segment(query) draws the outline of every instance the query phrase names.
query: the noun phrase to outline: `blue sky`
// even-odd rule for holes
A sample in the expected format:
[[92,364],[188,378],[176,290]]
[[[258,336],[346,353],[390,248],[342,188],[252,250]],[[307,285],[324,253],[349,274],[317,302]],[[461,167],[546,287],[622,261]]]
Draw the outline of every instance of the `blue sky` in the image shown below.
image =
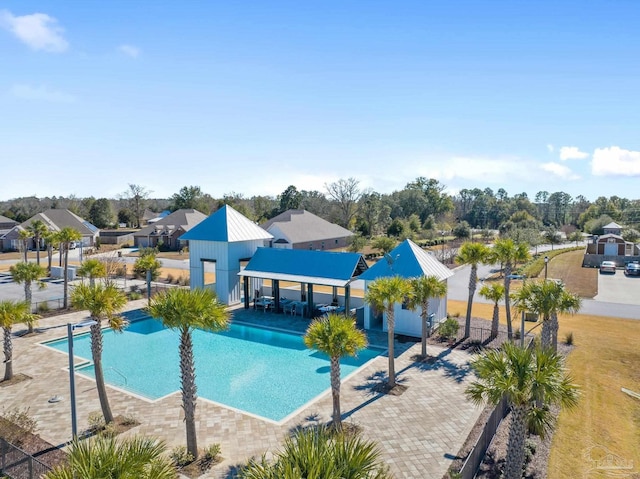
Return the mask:
[[638,1],[363,1],[246,1],[240,2],[115,0],[51,1],[0,0],[0,123],[1,199],[30,195],[116,196],[133,183],[145,186],[156,197],[168,197],[186,185],[197,185],[215,197],[228,193],[277,195],[289,185],[323,191],[325,183],[352,176],[382,193],[397,190],[418,176],[438,178],[453,193],[463,188],[505,188],[509,194],[562,191],[591,198],[616,194],[635,199],[640,173],[640,33],[636,26],[640,5]]

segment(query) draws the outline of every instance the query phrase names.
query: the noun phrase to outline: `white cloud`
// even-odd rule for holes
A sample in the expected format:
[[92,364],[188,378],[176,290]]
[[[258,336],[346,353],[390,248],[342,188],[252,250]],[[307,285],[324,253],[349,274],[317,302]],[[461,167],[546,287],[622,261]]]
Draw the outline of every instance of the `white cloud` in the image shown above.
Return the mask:
[[123,44],[118,47],[118,50],[122,53],[132,58],[136,58],[140,55],[141,51],[140,49],[136,47],[131,45]]
[[564,161],[571,160],[575,160],[584,159],[588,158],[589,154],[585,152],[580,151],[578,147],[570,147],[560,147],[560,160]]
[[553,162],[549,162],[540,165],[540,168],[545,171],[553,174],[563,179],[570,180],[575,180],[580,179],[580,176],[574,173],[571,169],[564,165],[557,163]]
[[553,153],[554,151],[554,146],[552,144],[547,144],[546,146],[548,151],[550,152],[548,153]]
[[596,148],[593,154],[592,167],[592,174],[596,176],[640,176],[640,151],[634,151],[623,149],[617,146],[613,146],[608,148]]
[[54,18],[46,14],[40,13],[36,13],[28,15],[16,16],[7,10],[0,10],[0,27],[12,33],[21,41],[34,50],[40,50],[57,53],[65,51],[68,47],[68,43],[63,36],[64,29],[58,25],[58,21]]
[[56,103],[71,103],[76,101],[76,97],[72,95],[56,90],[51,89],[46,86],[42,85],[36,87],[24,84],[17,84],[12,86],[8,93],[17,98],[29,100],[44,101]]

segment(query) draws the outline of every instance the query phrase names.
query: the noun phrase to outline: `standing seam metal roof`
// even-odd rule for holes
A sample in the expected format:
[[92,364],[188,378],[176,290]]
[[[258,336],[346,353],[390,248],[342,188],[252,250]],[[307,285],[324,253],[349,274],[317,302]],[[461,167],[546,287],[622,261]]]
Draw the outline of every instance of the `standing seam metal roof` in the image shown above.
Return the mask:
[[260,227],[228,205],[225,205],[179,238],[182,240],[194,240],[228,242],[236,242],[257,240],[264,239],[273,239],[272,235]]

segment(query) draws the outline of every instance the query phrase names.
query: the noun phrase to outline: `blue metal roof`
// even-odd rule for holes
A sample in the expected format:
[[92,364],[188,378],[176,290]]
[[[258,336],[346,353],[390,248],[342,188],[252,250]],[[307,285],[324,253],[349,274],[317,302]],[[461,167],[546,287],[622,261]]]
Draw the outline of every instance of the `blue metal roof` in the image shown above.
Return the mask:
[[363,256],[358,253],[351,253],[271,248],[258,248],[254,255],[240,275],[264,278],[344,287],[351,280],[367,269],[366,263]]
[[247,241],[273,238],[272,235],[260,227],[228,205],[224,206],[202,221],[180,237],[180,240],[197,240],[227,242],[232,242]]
[[453,276],[453,273],[439,261],[412,241],[407,239],[363,273],[358,279],[372,281],[378,278],[383,277],[399,276],[405,278],[413,278],[423,276],[437,276],[441,281]]

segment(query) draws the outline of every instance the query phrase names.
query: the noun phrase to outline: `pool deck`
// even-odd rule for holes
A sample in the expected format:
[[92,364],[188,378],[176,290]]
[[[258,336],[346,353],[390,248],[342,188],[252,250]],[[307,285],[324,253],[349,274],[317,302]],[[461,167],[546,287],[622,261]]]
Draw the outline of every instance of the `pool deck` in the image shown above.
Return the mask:
[[[343,383],[341,391],[341,402],[344,421],[359,424],[365,436],[378,442],[384,457],[396,478],[440,479],[459,450],[482,410],[464,399],[464,391],[472,376],[467,365],[470,357],[467,353],[429,345],[429,354],[439,356],[432,364],[417,363],[411,359],[420,349],[420,344],[396,342],[396,369],[399,382],[409,387],[401,396],[379,394],[374,389],[387,370],[387,356],[382,355],[374,359]],[[0,403],[4,409],[29,407],[29,413],[38,420],[38,430],[42,437],[55,445],[67,443],[71,436],[69,394],[68,356],[36,343],[66,336],[66,322],[75,323],[87,318],[87,313],[78,312],[40,320],[39,334],[28,337],[14,337],[14,374],[24,373],[33,379],[0,388]],[[200,447],[220,442],[224,461],[201,478],[233,478],[234,466],[244,463],[248,458],[279,449],[284,437],[296,426],[329,421],[331,412],[331,396],[328,390],[323,396],[309,404],[283,424],[277,424],[202,400],[198,401],[197,418],[198,443]],[[124,434],[129,435],[141,434],[161,438],[171,448],[185,443],[185,433],[179,393],[151,402],[109,386],[108,393],[113,415],[133,415],[142,423]],[[260,311],[236,309],[234,313],[235,320],[300,332],[306,329],[309,320]],[[100,408],[94,381],[76,374],[76,391],[79,432],[86,429],[88,415]],[[386,345],[386,333],[378,332],[370,335],[372,345]],[[145,306],[144,299],[129,303],[127,309],[136,309]],[[63,397],[59,403],[49,403],[48,399],[56,395]]]

